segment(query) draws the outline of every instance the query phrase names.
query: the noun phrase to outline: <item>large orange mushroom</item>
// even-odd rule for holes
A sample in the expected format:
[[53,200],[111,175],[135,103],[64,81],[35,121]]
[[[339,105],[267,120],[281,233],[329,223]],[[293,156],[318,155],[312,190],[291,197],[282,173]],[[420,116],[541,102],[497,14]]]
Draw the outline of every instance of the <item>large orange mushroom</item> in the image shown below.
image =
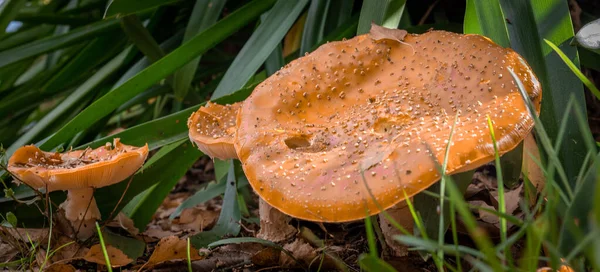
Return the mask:
[[250,184],[261,198],[281,212],[300,219],[323,222],[343,222],[364,218],[368,214],[379,213],[375,200],[386,210],[404,200],[405,193],[410,197],[426,189],[441,178],[437,163],[444,161],[444,152],[454,124],[454,134],[446,170],[446,174],[454,174],[474,169],[494,159],[494,149],[487,122],[487,115],[492,120],[500,156],[516,147],[531,130],[534,123],[508,69],[512,69],[521,78],[538,115],[541,103],[541,86],[526,61],[513,50],[499,46],[483,36],[457,34],[444,31],[431,31],[419,35],[373,26],[371,33],[343,41],[327,43],[311,53],[292,62],[260,84],[242,104],[238,111],[233,144]]
[[78,230],[77,237],[84,240],[94,233],[94,222],[102,218],[93,195],[94,189],[118,183],[135,173],[143,164],[148,154],[148,145],[138,147],[122,144],[119,139],[115,138],[112,145],[108,143],[104,146],[94,149],[74,150],[63,153],[53,152],[44,152],[34,145],[23,146],[15,151],[9,160],[7,168],[16,179],[27,184],[35,189],[50,192],[64,189],[68,192],[66,201],[58,206],[65,211],[65,216],[75,230]]

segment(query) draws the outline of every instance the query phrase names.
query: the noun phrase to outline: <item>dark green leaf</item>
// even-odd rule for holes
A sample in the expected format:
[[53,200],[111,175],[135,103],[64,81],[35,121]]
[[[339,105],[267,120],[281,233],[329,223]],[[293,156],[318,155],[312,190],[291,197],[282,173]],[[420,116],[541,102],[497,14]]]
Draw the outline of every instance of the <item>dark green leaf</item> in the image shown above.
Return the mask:
[[143,255],[145,248],[146,244],[142,241],[137,239],[127,237],[119,235],[108,230],[104,229],[102,234],[106,244],[110,245],[120,250],[131,259],[135,260]]
[[[215,23],[220,15],[225,4],[225,0],[214,1],[208,0],[196,0],[194,7],[184,34],[184,42],[186,42],[193,37],[197,35]],[[190,87],[191,82],[200,62],[201,56],[198,56],[175,73],[173,85],[174,92],[177,99],[182,100],[186,95]]]
[[360,255],[358,260],[360,267],[366,271],[373,272],[396,272],[396,271],[393,266],[392,266],[376,256],[365,254],[364,253]]
[[[480,34],[486,36],[491,39],[500,46],[506,47],[510,46],[510,42],[506,25],[504,16],[498,0],[481,0],[479,1],[475,1],[474,5],[477,19],[481,32],[477,32],[476,34]],[[469,24],[473,24],[470,21]]]
[[146,56],[153,62],[158,60],[163,57],[165,53],[154,39],[146,27],[142,23],[137,15],[132,14],[120,18],[121,25],[125,33],[137,48]]
[[226,95],[242,87],[256,72],[275,48],[281,41],[308,2],[308,0],[301,0],[290,2],[286,0],[279,0],[269,12],[268,16],[257,28],[240,51],[211,97],[213,99]]
[[104,16],[106,18],[115,16],[119,17],[142,12],[152,10],[163,5],[168,5],[176,3],[182,0],[149,0],[141,1],[119,0],[112,0],[109,4],[105,11]]
[[46,38],[38,40],[0,52],[0,68],[16,62],[35,56],[60,48],[68,46],[106,33],[119,28],[119,20],[105,20],[75,29],[65,34]]
[[308,10],[308,14],[304,26],[300,48],[300,56],[302,56],[306,53],[311,51],[312,47],[323,39],[325,26],[327,19],[327,15],[330,4],[330,0],[312,0]]

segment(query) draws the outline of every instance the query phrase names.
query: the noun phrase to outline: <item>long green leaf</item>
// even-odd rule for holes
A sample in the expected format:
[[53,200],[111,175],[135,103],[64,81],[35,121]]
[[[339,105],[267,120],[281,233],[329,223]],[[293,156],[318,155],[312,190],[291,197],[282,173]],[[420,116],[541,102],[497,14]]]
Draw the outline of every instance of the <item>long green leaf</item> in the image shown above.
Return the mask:
[[272,0],[255,0],[232,13],[210,28],[181,46],[180,47],[142,71],[89,106],[41,145],[43,149],[51,149],[62,143],[66,142],[78,132],[86,128],[91,124],[99,120],[117,108],[120,104],[125,102],[165,77],[197,56],[205,52],[216,44],[230,35],[269,8],[273,2]]
[[364,34],[369,32],[371,27],[371,23],[394,29],[398,27],[406,2],[406,0],[372,0],[370,1],[364,1],[361,9],[358,27],[357,34]]
[[[207,0],[196,0],[194,7],[184,34],[184,42],[186,42],[206,29],[214,24],[217,20],[221,13],[226,1],[224,0],[215,1]],[[173,85],[174,93],[177,99],[183,100],[189,89],[201,58],[201,56],[198,56],[175,73]]]
[[481,34],[491,38],[496,43],[501,46],[506,47],[510,46],[510,42],[508,32],[506,27],[503,13],[498,0],[479,0],[474,3],[475,10],[479,24],[478,24],[481,29]]
[[323,39],[325,26],[327,19],[327,15],[330,4],[330,0],[312,0],[308,10],[308,14],[304,26],[300,48],[300,56],[304,56],[304,53],[310,52],[313,46]]
[[268,16],[258,27],[242,48],[212,95],[211,99],[218,98],[242,87],[254,74],[260,67],[275,48],[281,41],[308,2],[308,0],[299,0],[291,2],[286,0],[279,0],[269,12]]
[[2,51],[22,44],[49,35],[55,27],[48,25],[40,25],[36,26],[26,29],[17,31],[16,33],[11,33],[11,35],[6,35],[0,42],[0,51]]
[[105,18],[109,17],[120,16],[124,16],[136,13],[147,11],[154,9],[163,5],[169,5],[180,1],[182,0],[147,0],[141,1],[119,0],[112,0],[109,4],[105,11],[104,16]]
[[164,52],[153,37],[147,28],[143,24],[137,15],[131,14],[120,18],[121,25],[125,33],[137,48],[146,56],[153,62],[158,60],[166,54]]
[[81,100],[89,93],[94,90],[97,85],[123,65],[125,60],[131,49],[131,46],[101,68],[95,75],[91,77],[60,104],[47,115],[38,122],[35,126],[30,129],[7,149],[7,154],[12,154],[15,150],[23,145],[29,144],[49,126],[54,120],[77,104],[81,103]]
[[102,21],[89,25],[75,29],[65,34],[46,38],[38,40],[0,52],[0,67],[3,67],[13,63],[63,47],[87,40],[91,37],[95,37],[119,28],[119,21],[114,19]]

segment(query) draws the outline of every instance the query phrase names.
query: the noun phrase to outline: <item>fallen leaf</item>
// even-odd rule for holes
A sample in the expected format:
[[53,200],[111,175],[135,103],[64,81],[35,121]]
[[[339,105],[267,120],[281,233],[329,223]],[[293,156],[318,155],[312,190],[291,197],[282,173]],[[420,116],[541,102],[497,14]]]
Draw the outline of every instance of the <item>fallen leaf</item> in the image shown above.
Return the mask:
[[153,238],[160,239],[171,236],[177,236],[183,232],[180,231],[164,230],[158,226],[153,226],[155,227],[150,227],[145,231],[143,233],[145,236]]
[[254,254],[251,258],[252,263],[258,266],[266,267],[269,266],[274,266],[279,262],[280,254],[280,250],[270,247],[267,247],[263,249]]
[[[531,133],[524,139],[523,153],[522,170],[523,173],[531,183],[537,190],[539,192],[543,191],[545,184],[545,177],[542,169],[537,162],[541,163],[539,150],[534,137]],[[536,200],[536,196],[532,193],[529,197],[530,205],[534,204]]]
[[[111,267],[119,267],[124,266],[134,261],[131,259],[120,250],[110,245],[106,245],[107,255],[109,256]],[[97,245],[93,245],[84,257],[84,260],[97,264],[106,265],[105,258],[100,244],[95,244]]]
[[58,249],[54,253],[52,259],[54,261],[69,259],[78,259],[82,258],[86,255],[89,250],[88,248],[83,246],[79,244],[71,238],[66,236],[59,236],[53,243],[53,248]]
[[46,272],[75,272],[76,270],[76,268],[69,264],[57,263],[56,263],[43,270]]
[[206,210],[198,208],[190,208],[182,211],[181,216],[177,219],[173,220],[172,224],[174,230],[192,230],[198,232],[211,227],[215,224],[218,218],[220,213],[218,211],[210,210]]
[[10,261],[19,253],[17,249],[12,246],[8,244],[0,243],[0,252],[2,252],[2,254],[0,254],[0,263],[5,263]]
[[139,229],[135,227],[133,220],[128,217],[123,212],[119,212],[119,213],[112,221],[107,224],[107,226],[112,227],[119,227],[125,230],[132,235],[135,236],[139,233]]
[[[160,240],[151,256],[146,264],[144,265],[146,269],[150,268],[166,261],[181,260],[187,259],[187,241],[179,238],[175,236],[170,236],[164,238]],[[204,258],[204,256],[200,256],[197,249],[190,245],[190,260],[199,260]]]
[[[297,239],[292,242],[293,243],[285,244],[283,248],[292,253],[293,256],[299,261],[303,262],[307,265],[311,263],[313,259],[317,256],[316,250],[309,244],[302,239]],[[279,264],[283,267],[293,267],[297,266],[297,262],[285,253],[281,251],[280,255],[280,259]]]
[[391,29],[380,26],[374,23],[371,24],[370,34],[371,38],[377,41],[384,39],[388,39],[393,40],[400,42],[402,42],[408,33],[406,30],[395,29]]
[[49,230],[47,229],[20,228],[5,228],[6,231],[14,238],[20,241],[28,243],[30,242],[30,240],[34,242],[38,242],[46,239]]
[[[405,245],[401,244],[392,237],[403,234],[402,232],[391,224],[383,214],[384,213],[380,213],[379,217],[381,230],[385,239],[385,241],[389,248],[393,256],[399,257],[408,255],[409,251],[408,252],[409,247]],[[413,232],[414,221],[412,215],[408,206],[404,200],[394,206],[386,210],[386,211],[391,217],[396,219],[400,225],[402,225],[409,233]]]

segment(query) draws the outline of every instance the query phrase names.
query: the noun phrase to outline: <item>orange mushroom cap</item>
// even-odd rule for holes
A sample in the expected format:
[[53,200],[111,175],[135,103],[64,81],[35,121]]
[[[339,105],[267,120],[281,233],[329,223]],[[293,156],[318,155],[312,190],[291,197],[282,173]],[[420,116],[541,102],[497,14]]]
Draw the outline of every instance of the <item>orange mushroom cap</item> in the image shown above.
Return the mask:
[[224,105],[208,102],[206,105],[201,107],[189,117],[187,124],[189,131],[189,139],[196,144],[199,150],[213,158],[226,159],[238,158],[233,144],[236,126],[236,117],[241,104],[239,103]]
[[143,165],[148,153],[148,145],[138,147],[122,144],[119,139],[115,137],[112,148],[110,144],[96,149],[75,150],[63,153],[53,152],[45,152],[33,145],[23,146],[15,151],[8,162],[8,170],[22,181],[37,189],[45,189],[49,192],[59,190],[65,190],[104,187],[121,181],[135,173]]
[[349,40],[325,44],[312,53],[294,61],[260,84],[241,106],[238,115],[234,145],[248,180],[257,193],[269,204],[287,214],[300,219],[329,222],[341,222],[365,218],[366,210],[371,214],[380,212],[367,191],[366,184],[383,208],[389,208],[404,199],[404,190],[409,197],[427,188],[441,178],[436,165],[443,162],[445,150],[455,118],[458,114],[446,170],[448,174],[468,171],[494,159],[494,150],[487,123],[487,114],[492,119],[500,155],[510,151],[530,132],[534,123],[508,70],[513,69],[523,82],[538,114],[541,101],[541,87],[531,69],[522,57],[510,49],[502,48],[486,38],[478,35],[465,35],[441,31],[431,31],[421,35],[407,34],[401,30],[387,30],[383,33],[361,35]]

